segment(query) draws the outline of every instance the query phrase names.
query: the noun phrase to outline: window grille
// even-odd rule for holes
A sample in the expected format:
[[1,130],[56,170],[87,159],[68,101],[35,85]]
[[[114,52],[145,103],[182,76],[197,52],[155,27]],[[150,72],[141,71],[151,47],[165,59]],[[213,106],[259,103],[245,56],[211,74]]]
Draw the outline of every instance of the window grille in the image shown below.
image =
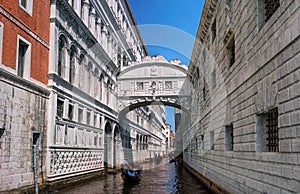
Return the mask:
[[235,41],[234,36],[230,41],[227,47],[228,62],[228,66],[229,68],[234,64],[235,60]]
[[278,140],[279,142],[278,133],[278,111],[275,111],[268,113],[267,124],[267,136],[268,134],[267,141],[268,142],[267,145],[270,153],[271,152],[277,152],[279,151]]
[[215,19],[212,25],[212,30],[211,28],[212,34],[212,43],[215,39],[216,35],[216,19]]

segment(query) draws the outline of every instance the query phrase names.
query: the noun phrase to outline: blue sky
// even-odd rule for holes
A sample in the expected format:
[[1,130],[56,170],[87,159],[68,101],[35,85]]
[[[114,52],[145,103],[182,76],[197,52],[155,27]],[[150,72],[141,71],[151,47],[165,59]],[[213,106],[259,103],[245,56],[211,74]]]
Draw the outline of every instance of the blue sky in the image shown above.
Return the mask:
[[[194,44],[195,39],[203,7],[205,0],[129,0],[133,12],[145,43],[148,49],[150,55],[162,55],[169,61],[175,58],[179,59],[184,64],[188,65]],[[172,130],[174,126],[174,113],[173,108],[167,106],[167,123],[171,124]]]

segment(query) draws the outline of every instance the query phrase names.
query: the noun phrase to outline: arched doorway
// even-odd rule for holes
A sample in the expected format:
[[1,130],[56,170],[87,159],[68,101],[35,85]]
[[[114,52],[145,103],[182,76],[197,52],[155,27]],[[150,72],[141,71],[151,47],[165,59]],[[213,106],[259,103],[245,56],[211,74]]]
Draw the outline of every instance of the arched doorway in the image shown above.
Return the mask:
[[112,165],[112,158],[111,160],[112,154],[112,129],[111,125],[109,121],[107,121],[106,125],[105,123],[105,127],[104,144],[104,167],[107,168]]
[[119,162],[120,164],[120,154],[117,153],[120,153],[121,142],[120,131],[119,126],[115,126],[114,130],[113,147],[113,161],[112,166],[114,169]]

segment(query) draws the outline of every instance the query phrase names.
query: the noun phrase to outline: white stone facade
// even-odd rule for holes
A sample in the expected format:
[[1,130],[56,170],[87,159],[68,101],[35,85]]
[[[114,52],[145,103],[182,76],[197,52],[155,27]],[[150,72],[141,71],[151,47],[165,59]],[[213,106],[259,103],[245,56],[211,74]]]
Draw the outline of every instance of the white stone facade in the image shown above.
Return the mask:
[[188,131],[183,133],[184,151],[184,161],[191,167],[219,186],[231,193],[300,193],[300,168],[299,105],[299,91],[300,16],[300,1],[275,1],[270,10],[263,0],[247,1],[207,0],[205,4],[194,48],[189,71],[194,88],[192,98],[191,124]]
[[[127,1],[110,1],[78,0],[70,1],[58,0],[51,1],[50,46],[49,81],[50,94],[48,114],[49,115],[48,126],[49,130],[48,135],[47,174],[48,182],[84,173],[93,172],[108,167],[117,167],[125,159],[135,161],[143,161],[150,156],[147,145],[153,135],[149,135],[149,131],[156,128],[153,121],[148,119],[145,108],[139,108],[132,112],[123,120],[119,120],[118,116],[116,87],[117,75],[122,68],[127,66],[129,61],[137,62],[148,53],[137,29]],[[160,144],[161,139],[157,137],[157,143]],[[165,115],[155,115],[160,118]],[[125,128],[121,123],[126,123]],[[156,149],[160,151],[159,145]]]

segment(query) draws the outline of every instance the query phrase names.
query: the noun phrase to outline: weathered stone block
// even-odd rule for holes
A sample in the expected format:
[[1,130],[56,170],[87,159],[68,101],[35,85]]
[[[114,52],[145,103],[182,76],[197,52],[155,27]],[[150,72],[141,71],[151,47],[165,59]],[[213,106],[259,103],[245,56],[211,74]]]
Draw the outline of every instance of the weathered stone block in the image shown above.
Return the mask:
[[288,164],[292,164],[297,165],[298,163],[298,161],[297,154],[286,154],[286,163]]
[[281,175],[282,177],[291,178],[291,176],[293,173],[293,167],[292,166],[282,165],[281,168]]
[[280,152],[291,152],[292,150],[292,143],[291,139],[283,139],[279,141],[279,148]]
[[294,179],[298,181],[300,181],[300,167],[298,166],[293,166],[292,168],[293,174],[292,172],[293,177],[292,175],[293,179]]
[[300,139],[292,139],[292,152],[296,153],[296,152],[300,153]]

